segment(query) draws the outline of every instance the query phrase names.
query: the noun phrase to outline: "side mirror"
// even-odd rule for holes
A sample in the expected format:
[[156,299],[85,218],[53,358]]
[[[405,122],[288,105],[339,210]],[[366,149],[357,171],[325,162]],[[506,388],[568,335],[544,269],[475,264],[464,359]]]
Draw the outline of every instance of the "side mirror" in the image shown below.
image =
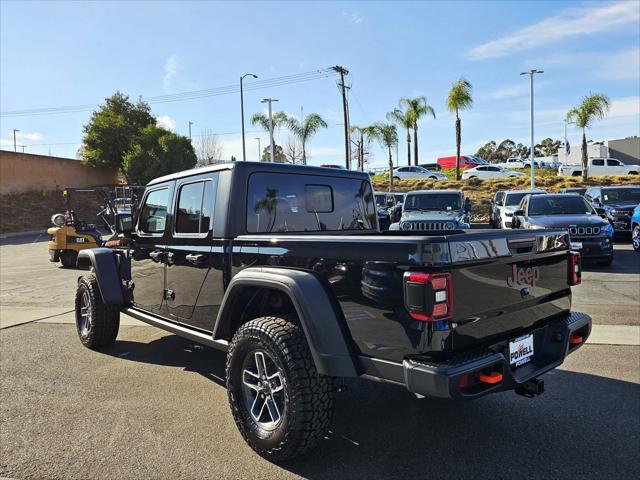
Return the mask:
[[513,215],[514,219],[516,216],[524,216],[525,214],[524,210],[520,209],[514,211]]

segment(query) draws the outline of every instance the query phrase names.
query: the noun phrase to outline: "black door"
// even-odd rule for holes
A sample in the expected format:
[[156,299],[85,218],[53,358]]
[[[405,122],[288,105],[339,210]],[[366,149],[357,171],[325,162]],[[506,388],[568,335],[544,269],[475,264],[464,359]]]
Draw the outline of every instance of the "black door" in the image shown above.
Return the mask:
[[216,172],[205,175],[184,179],[176,184],[176,190],[171,240],[167,247],[167,267],[166,274],[167,304],[169,316],[179,322],[205,330],[211,331],[224,294],[223,278],[224,256],[221,240],[214,240],[215,225],[214,215],[218,176]]
[[136,228],[134,243],[134,252],[131,266],[132,270],[134,305],[138,308],[156,314],[162,313],[164,300],[166,244],[165,238],[167,223],[167,212],[169,200],[171,196],[171,186],[167,184],[150,188],[145,195]]

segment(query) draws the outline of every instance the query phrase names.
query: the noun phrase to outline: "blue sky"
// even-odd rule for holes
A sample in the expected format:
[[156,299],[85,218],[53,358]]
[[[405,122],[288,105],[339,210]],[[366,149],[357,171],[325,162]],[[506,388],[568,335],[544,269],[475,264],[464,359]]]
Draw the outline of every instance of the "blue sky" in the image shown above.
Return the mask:
[[[529,135],[528,80],[518,74],[531,67],[546,70],[535,79],[536,140],[547,136],[562,138],[564,113],[588,92],[603,92],[613,100],[608,119],[595,124],[588,137],[598,141],[640,134],[640,2],[543,2],[282,2],[0,2],[0,108],[1,112],[98,103],[118,89],[136,99],[237,84],[239,75],[251,71],[262,80],[342,65],[349,70],[351,124],[365,125],[382,120],[402,96],[425,95],[438,116],[420,123],[420,162],[455,152],[454,120],[444,106],[449,86],[462,75],[473,84],[474,107],[462,114],[463,152],[474,153],[485,141],[509,138],[527,143]],[[308,146],[312,164],[343,162],[342,110],[335,76],[311,81],[245,92],[248,160],[257,158],[257,136],[265,146],[269,136],[248,124],[249,115],[264,108],[259,101],[266,96],[280,99],[276,107],[292,114],[318,112],[331,126],[317,135]],[[192,120],[194,136],[208,130],[220,134],[225,158],[241,157],[239,98],[237,93],[192,100],[150,104],[163,124],[185,135]],[[19,129],[18,142],[27,152],[74,157],[91,111],[49,115],[1,116],[0,147],[13,150],[12,128]],[[372,165],[385,165],[384,152],[374,146]],[[288,131],[276,132],[277,143],[286,144]],[[570,127],[569,140],[576,145],[580,134]],[[401,134],[400,163],[406,162]]]

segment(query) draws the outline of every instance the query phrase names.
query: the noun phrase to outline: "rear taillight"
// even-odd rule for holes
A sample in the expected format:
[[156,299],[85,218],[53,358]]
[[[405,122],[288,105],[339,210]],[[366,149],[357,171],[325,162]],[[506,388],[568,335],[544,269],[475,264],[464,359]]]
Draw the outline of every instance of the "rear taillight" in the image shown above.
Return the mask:
[[406,272],[404,275],[404,294],[405,306],[411,317],[416,320],[428,322],[435,322],[450,319],[453,313],[452,304],[452,289],[453,285],[450,273],[438,273]]
[[581,255],[579,252],[569,251],[567,255],[567,281],[570,286],[580,285],[581,281]]

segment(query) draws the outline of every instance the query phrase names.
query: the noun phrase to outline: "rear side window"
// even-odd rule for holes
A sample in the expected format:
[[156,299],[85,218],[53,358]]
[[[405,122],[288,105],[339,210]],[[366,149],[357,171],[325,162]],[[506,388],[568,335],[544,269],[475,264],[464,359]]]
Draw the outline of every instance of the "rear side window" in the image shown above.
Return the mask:
[[247,222],[247,231],[251,233],[335,231],[344,230],[373,230],[377,228],[374,195],[368,182],[360,179],[310,175],[290,174],[277,174],[256,172],[249,178],[246,216]]
[[208,232],[212,224],[212,212],[214,193],[214,183],[209,180],[181,185],[179,190],[177,207],[176,212],[176,223],[175,232],[178,234],[204,234]]
[[160,234],[164,232],[166,223],[169,188],[164,188],[150,192],[146,198],[145,203],[141,211],[140,217],[139,228],[141,232],[149,234]]

